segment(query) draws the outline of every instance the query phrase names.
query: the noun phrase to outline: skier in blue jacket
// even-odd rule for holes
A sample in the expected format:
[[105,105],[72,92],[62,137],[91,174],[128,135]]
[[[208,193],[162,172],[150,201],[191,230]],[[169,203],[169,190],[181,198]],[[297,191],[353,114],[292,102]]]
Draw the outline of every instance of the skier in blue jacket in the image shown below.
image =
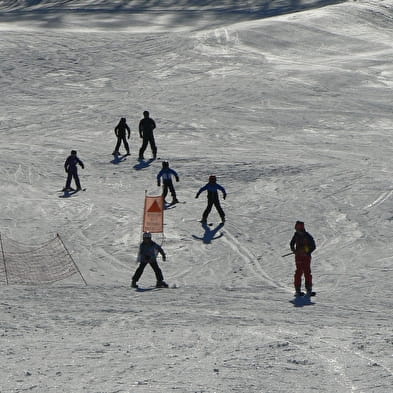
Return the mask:
[[163,161],[162,165],[162,169],[160,171],[157,176],[157,184],[160,188],[161,184],[161,179],[162,177],[163,185],[163,190],[162,195],[165,201],[165,197],[167,196],[168,190],[170,191],[172,196],[172,200],[171,204],[179,203],[176,196],[176,192],[174,188],[172,180],[172,176],[174,176],[177,182],[179,181],[179,177],[176,171],[170,168],[169,165],[168,161]]
[[77,169],[77,165],[80,165],[84,170],[84,165],[82,161],[77,157],[77,152],[76,150],[72,150],[70,155],[66,160],[64,166],[66,173],[68,174],[65,187],[64,187],[63,191],[72,191],[71,184],[72,178],[74,178],[76,185],[78,191],[82,189],[81,186],[79,178]]
[[201,222],[204,224],[207,222],[207,218],[211,210],[213,205],[215,206],[220,216],[223,224],[225,221],[225,214],[220,204],[218,193],[219,189],[222,192],[224,201],[226,198],[226,192],[224,188],[216,182],[216,176],[212,174],[209,178],[209,181],[204,187],[200,188],[195,197],[198,198],[203,191],[207,191],[207,197],[208,203],[206,208],[203,214]]

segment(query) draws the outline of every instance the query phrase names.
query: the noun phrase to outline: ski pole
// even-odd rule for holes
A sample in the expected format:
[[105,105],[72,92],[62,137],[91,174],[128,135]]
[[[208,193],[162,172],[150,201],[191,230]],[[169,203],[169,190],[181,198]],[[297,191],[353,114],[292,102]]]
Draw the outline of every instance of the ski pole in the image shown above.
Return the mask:
[[285,254],[280,257],[286,257],[295,253],[291,252],[286,254]]

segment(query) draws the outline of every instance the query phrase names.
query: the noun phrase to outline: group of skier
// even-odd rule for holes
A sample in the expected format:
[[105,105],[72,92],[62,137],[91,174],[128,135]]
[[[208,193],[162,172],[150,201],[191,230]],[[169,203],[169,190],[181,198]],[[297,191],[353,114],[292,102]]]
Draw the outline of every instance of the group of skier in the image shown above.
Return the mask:
[[[139,160],[144,160],[144,153],[149,143],[151,148],[154,160],[157,156],[157,149],[156,145],[153,131],[156,127],[156,123],[150,116],[149,111],[143,111],[143,118],[140,120],[138,129],[140,137],[143,140],[142,145],[139,151]],[[119,122],[114,131],[117,138],[117,142],[114,150],[112,154],[116,156],[120,155],[119,150],[122,142],[127,153],[124,155],[130,155],[129,145],[127,141],[130,137],[130,129],[126,122],[126,118],[122,117]]]
[[[302,276],[304,275],[306,294],[312,296],[316,293],[312,291],[311,256],[316,247],[314,239],[306,230],[303,222],[297,221],[295,225],[295,232],[290,242],[290,248],[295,257],[296,268],[294,278],[295,296],[301,296],[305,293],[301,291]],[[151,266],[156,276],[156,287],[169,287],[164,280],[162,272],[157,262],[157,255],[161,254],[165,262],[166,256],[163,248],[152,240],[151,232],[144,232],[143,240],[139,247],[139,265],[132,279],[132,288],[138,288],[137,284],[147,264]],[[219,190],[225,200],[227,195],[225,188],[217,183],[216,175],[210,175],[208,183],[199,189],[195,196],[197,199],[202,192],[207,191],[207,206],[202,215],[201,223],[206,226],[208,217],[214,205],[224,225],[225,219],[225,213],[220,205]],[[139,123],[139,134],[143,142],[139,150],[138,160],[143,160],[145,151],[149,143],[153,154],[153,159],[157,159],[157,149],[153,131],[156,127],[155,121],[151,118],[148,111],[143,111],[143,117]],[[172,199],[171,204],[176,204],[178,201],[172,177],[178,182],[179,176],[177,172],[169,166],[169,161],[162,161],[162,168],[157,175],[157,186],[162,186],[162,194],[164,201],[170,191]],[[77,191],[82,189],[78,175],[77,164],[84,169],[84,164],[77,156],[77,152],[72,150],[64,165],[65,170],[68,174],[64,191],[70,191],[72,178],[75,182]],[[126,155],[130,155],[130,149],[127,141],[130,137],[130,130],[125,117],[122,117],[114,130],[117,140],[113,155],[118,156],[122,142],[126,151]]]

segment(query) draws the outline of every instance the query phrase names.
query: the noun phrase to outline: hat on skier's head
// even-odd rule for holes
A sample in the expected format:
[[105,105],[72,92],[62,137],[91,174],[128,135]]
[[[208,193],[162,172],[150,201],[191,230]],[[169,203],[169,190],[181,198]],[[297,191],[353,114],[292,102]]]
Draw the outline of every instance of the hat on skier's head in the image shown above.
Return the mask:
[[77,151],[75,150],[71,150],[71,155],[77,155]]
[[149,111],[145,110],[143,113],[144,117],[149,117]]
[[215,175],[210,175],[209,178],[209,183],[216,183],[216,181],[217,179]]
[[149,232],[144,232],[143,235],[143,239],[151,239],[152,237],[151,233]]
[[168,168],[169,166],[169,162],[165,160],[165,161],[162,162],[162,167],[164,168]]
[[304,231],[305,229],[305,227],[304,222],[300,221],[296,221],[295,226],[295,230],[298,231]]

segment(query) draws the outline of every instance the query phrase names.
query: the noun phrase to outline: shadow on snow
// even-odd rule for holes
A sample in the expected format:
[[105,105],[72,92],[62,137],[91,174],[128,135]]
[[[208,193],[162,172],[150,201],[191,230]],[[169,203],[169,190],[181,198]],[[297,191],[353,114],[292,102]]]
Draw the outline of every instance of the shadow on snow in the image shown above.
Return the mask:
[[135,165],[132,167],[136,170],[140,170],[146,168],[150,166],[153,161],[154,163],[154,159],[150,159],[148,160],[141,160]]
[[225,234],[221,232],[220,234],[216,236],[217,232],[225,225],[221,222],[217,227],[212,230],[210,228],[207,224],[202,224],[202,226],[205,231],[203,237],[199,237],[195,235],[191,235],[194,236],[192,237],[198,240],[202,240],[204,244],[210,244],[213,240],[217,240],[218,239],[224,235]]
[[[150,19],[149,23],[154,24],[151,18],[163,15],[167,17],[167,29],[180,25],[184,25],[194,29],[210,27],[220,25],[254,20],[313,9],[346,2],[347,0],[268,0],[241,2],[237,0],[223,0],[219,2],[215,0],[189,0],[181,7],[177,0],[168,0],[160,3],[155,0],[131,0],[118,5],[111,4],[109,0],[96,0],[88,2],[73,2],[62,0],[40,0],[30,1],[27,6],[25,1],[15,0],[2,1],[0,23],[25,22],[39,21],[42,27],[49,28],[62,28],[65,24],[63,17],[73,15],[84,15],[89,17],[89,25],[104,29],[121,29],[136,25],[141,15],[147,15]],[[110,14],[110,18],[106,18],[104,14]],[[93,16],[98,16],[94,21]]]

